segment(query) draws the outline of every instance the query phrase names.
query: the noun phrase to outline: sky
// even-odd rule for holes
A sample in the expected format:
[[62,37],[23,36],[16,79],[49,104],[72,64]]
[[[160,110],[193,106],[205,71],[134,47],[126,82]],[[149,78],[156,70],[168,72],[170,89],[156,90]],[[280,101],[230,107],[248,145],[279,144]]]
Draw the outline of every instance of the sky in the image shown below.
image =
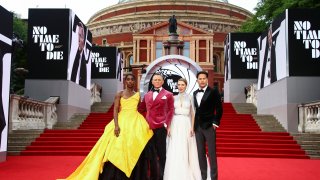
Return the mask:
[[[85,23],[87,23],[91,16],[100,10],[106,7],[117,4],[119,0],[0,0],[0,5],[9,11],[14,12],[22,17],[20,18],[28,18],[28,8],[66,8],[72,9],[77,16]],[[251,12],[255,12],[253,10],[259,0],[229,0],[228,2],[235,5],[239,6]]]

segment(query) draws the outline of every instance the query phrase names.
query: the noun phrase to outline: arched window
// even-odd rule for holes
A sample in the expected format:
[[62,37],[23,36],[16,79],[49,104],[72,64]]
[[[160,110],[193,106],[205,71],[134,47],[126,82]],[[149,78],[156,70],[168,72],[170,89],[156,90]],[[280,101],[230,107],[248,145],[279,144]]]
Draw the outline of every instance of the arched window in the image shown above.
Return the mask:
[[133,55],[130,55],[129,58],[129,63],[130,67],[134,62],[133,61]]
[[163,50],[163,43],[164,42],[158,41],[156,43],[156,59],[162,57],[163,55],[162,48]]
[[132,71],[132,68],[130,68],[134,62],[133,61],[133,55],[131,55],[133,54],[129,55],[127,65],[127,67],[129,67],[127,71],[130,72]]
[[184,42],[183,52],[183,56],[189,57],[190,59],[190,42],[186,42],[188,41]]
[[213,55],[213,65],[214,67],[213,68],[214,72],[220,72],[220,59],[218,55]]

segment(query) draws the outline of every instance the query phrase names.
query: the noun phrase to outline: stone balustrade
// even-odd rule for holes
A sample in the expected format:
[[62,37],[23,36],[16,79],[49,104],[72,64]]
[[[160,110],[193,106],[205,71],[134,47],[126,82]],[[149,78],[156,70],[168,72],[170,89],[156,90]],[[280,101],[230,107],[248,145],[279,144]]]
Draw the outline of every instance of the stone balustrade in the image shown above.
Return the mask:
[[320,133],[320,101],[315,101],[317,102],[313,102],[302,104],[301,104],[298,106],[299,110],[299,121],[298,130],[299,132],[303,132]]
[[102,88],[99,84],[93,83],[91,85],[90,91],[91,89],[91,105],[96,102],[101,102],[101,92]]
[[[315,101],[317,102],[312,102],[298,105],[299,116],[299,120],[298,131],[301,132],[320,133],[320,101]],[[246,87],[248,92],[246,100],[247,103],[251,103],[257,106],[257,99],[256,95],[257,91],[257,84],[251,84],[250,86]]]
[[44,102],[32,99],[22,96],[11,94],[10,97],[10,103],[9,122],[10,126],[9,127],[9,131],[16,130],[21,130],[42,129],[46,129],[44,128],[52,129],[53,125],[57,122],[57,104],[60,97],[51,97]]

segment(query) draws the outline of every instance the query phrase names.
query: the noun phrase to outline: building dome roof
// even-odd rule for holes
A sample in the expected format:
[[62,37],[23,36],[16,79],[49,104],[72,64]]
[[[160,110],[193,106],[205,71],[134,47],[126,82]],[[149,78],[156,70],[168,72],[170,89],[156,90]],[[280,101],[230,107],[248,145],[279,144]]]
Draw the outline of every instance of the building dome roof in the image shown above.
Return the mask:
[[252,13],[238,6],[230,4],[225,1],[211,0],[151,0],[119,0],[119,3],[112,6],[106,7],[95,13],[89,20],[87,24],[93,35],[93,37],[104,37],[116,34],[125,34],[129,35],[163,22],[167,22],[172,15],[175,15],[177,20],[179,21],[215,34],[223,33],[219,41],[224,38],[226,33],[233,32],[237,30],[245,20],[251,17]]
[[124,3],[132,1],[136,1],[134,0],[119,0],[119,3]]

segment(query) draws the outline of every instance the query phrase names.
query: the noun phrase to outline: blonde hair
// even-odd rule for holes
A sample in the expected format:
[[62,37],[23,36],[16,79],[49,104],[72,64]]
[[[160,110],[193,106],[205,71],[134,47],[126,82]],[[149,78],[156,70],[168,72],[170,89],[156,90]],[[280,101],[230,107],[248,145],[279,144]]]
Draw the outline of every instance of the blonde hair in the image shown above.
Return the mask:
[[187,80],[185,78],[181,78],[177,81],[181,81],[185,83],[187,87],[188,84]]

